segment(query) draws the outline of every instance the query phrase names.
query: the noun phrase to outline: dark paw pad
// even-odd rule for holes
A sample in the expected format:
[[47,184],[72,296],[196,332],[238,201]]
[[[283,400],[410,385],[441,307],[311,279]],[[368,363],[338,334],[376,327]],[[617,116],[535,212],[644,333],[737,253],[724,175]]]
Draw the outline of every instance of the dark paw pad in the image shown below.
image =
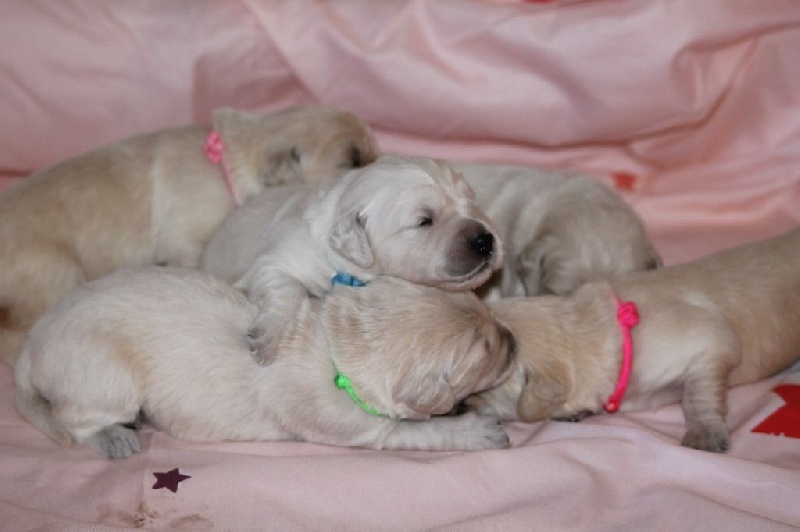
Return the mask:
[[688,430],[681,441],[682,446],[694,449],[719,453],[727,451],[729,446],[728,430],[724,427],[710,426],[700,426]]

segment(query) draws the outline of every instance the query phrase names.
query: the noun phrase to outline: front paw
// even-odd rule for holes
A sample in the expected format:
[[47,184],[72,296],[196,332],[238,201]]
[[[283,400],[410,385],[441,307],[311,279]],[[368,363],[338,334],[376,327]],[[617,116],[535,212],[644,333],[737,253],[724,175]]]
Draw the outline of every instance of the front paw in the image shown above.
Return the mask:
[[463,415],[458,418],[465,426],[465,450],[484,450],[508,448],[510,445],[510,441],[500,422],[497,418],[479,415],[471,412]]
[[254,326],[249,329],[247,336],[247,340],[251,355],[258,365],[268,365],[277,351],[278,345],[278,339],[273,335],[264,331],[260,328]]
[[106,427],[98,431],[89,437],[86,441],[87,444],[101,454],[109,458],[114,459],[126,458],[140,451],[141,447],[137,431],[122,424],[115,424]]
[[712,424],[714,425],[698,425],[689,429],[684,436],[681,443],[682,446],[694,449],[719,453],[727,451],[729,447],[729,437],[726,425]]

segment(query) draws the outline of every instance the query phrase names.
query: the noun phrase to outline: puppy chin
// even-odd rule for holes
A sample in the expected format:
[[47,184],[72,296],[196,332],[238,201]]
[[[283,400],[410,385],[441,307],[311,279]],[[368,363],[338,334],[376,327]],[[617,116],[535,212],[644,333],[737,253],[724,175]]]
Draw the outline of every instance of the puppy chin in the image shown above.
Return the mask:
[[442,275],[441,280],[437,283],[431,283],[431,285],[449,291],[462,291],[475,289],[487,282],[497,268],[496,262],[490,259],[483,262],[469,274],[453,277]]

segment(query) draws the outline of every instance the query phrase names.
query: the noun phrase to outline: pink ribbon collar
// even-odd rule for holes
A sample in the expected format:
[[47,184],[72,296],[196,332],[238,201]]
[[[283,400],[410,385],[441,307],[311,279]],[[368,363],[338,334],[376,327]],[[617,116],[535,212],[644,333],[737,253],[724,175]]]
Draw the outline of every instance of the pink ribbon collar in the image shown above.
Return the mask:
[[622,347],[623,358],[619,376],[614,391],[604,405],[604,409],[608,412],[612,413],[617,411],[620,407],[630,379],[632,365],[633,351],[631,333],[631,329],[639,323],[639,316],[637,307],[634,302],[622,302],[615,297],[617,308],[617,319],[623,338],[623,349]]
[[203,149],[207,159],[214,164],[220,164],[226,184],[236,205],[241,207],[241,202],[236,193],[231,173],[225,163],[224,158],[225,145],[218,132],[212,130],[207,137]]

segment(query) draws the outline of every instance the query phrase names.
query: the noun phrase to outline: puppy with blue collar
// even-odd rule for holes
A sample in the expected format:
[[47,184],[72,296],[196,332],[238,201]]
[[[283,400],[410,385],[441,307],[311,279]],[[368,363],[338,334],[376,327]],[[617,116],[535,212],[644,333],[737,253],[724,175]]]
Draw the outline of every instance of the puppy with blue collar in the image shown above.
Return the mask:
[[443,161],[421,157],[383,156],[362,169],[352,171],[322,189],[306,186],[275,188],[251,201],[229,217],[205,249],[201,268],[241,288],[261,309],[252,333],[256,358],[265,363],[296,311],[298,303],[309,296],[322,297],[330,291],[332,279],[339,275],[347,275],[366,283],[380,276],[393,276],[415,283],[457,292],[471,290],[484,283],[503,264],[503,245],[492,223],[476,203],[473,191],[460,175]]

